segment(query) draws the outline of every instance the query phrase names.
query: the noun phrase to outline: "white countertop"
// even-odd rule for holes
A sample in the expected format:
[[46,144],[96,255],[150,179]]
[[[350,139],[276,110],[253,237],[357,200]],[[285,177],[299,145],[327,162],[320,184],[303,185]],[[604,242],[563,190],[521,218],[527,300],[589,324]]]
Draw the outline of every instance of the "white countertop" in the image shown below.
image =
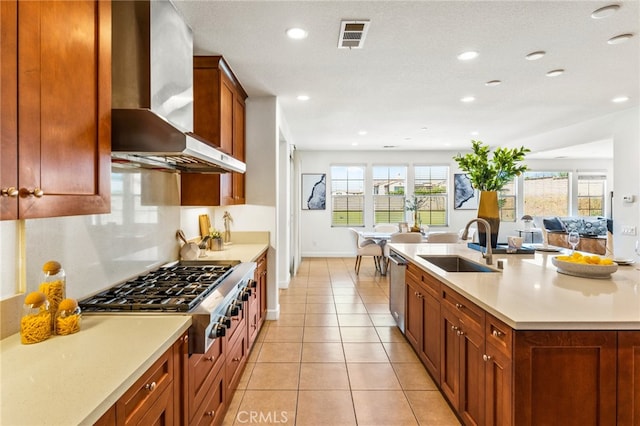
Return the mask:
[[242,262],[249,262],[257,260],[260,255],[266,250],[268,249],[268,243],[244,243],[242,244],[232,244],[224,245],[223,250],[217,251],[206,250],[206,256],[201,256],[196,259],[204,261],[209,260],[238,260]]
[[148,315],[122,314],[117,315],[85,315],[82,319],[81,330],[76,334],[64,336],[54,336],[43,342],[31,345],[21,345],[19,333],[0,341],[0,425],[62,425],[93,424],[191,325],[191,316],[177,314],[165,315]]
[[493,265],[495,269],[498,259],[504,260],[504,270],[496,273],[447,273],[418,256],[430,254],[434,255],[457,254],[480,263],[486,263],[479,252],[468,248],[463,244],[403,244],[393,243],[389,246],[420,267],[515,329],[531,330],[560,329],[640,330],[640,265],[622,266],[608,279],[593,279],[574,277],[558,273],[550,259],[560,253],[537,253],[533,255],[493,255]]

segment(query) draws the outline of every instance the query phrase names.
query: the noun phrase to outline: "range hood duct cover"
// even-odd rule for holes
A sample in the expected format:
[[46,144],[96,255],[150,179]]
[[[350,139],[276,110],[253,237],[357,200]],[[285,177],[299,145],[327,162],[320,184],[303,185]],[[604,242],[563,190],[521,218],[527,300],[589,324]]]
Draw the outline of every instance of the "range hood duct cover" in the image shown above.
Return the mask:
[[112,8],[112,159],[114,163],[130,166],[182,172],[209,173],[245,172],[247,167],[244,163],[221,151],[211,143],[193,133],[193,36],[191,30],[173,4],[169,0],[113,1]]

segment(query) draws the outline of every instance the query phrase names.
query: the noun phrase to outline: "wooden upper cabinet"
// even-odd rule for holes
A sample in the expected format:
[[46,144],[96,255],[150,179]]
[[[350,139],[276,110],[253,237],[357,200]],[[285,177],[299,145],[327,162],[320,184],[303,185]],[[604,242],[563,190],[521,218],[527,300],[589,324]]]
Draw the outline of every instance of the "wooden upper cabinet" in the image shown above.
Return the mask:
[[[231,155],[235,158],[244,161],[245,157],[245,105],[246,93],[221,56],[195,56],[194,63],[194,133],[209,141],[220,150]],[[234,172],[214,175],[182,173],[181,178],[181,205],[228,205],[245,203],[244,174]]]
[[2,219],[31,218],[102,213],[110,211],[111,85],[111,4],[107,1],[32,1],[2,2],[2,176],[1,188],[18,188],[19,194],[13,197],[8,194],[2,197]]

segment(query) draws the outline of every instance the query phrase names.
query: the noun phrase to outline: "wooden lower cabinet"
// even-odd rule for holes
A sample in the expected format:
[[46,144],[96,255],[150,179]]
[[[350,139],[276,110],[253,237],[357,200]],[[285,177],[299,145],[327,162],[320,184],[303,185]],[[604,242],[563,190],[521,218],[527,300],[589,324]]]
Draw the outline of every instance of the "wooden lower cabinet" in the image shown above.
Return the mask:
[[225,374],[225,369],[220,369],[214,378],[210,387],[206,390],[204,402],[195,413],[189,424],[192,425],[218,425],[222,423],[226,412],[228,398],[226,397]]
[[440,283],[426,274],[409,264],[406,279],[406,308],[405,333],[407,338],[414,348],[417,354],[435,381],[439,384],[440,376],[440,303],[438,299],[440,287]]
[[[115,404],[115,420],[117,425],[174,424],[180,420],[176,416],[176,402],[174,398],[180,398],[174,391],[174,380],[181,380],[175,375],[176,371],[174,364],[175,357],[174,346],[163,354],[126,392]],[[179,340],[174,344],[181,346],[183,342]]]
[[[188,384],[186,396],[183,400],[188,409],[189,417],[189,423],[193,423],[198,424],[197,418],[202,417],[206,407],[210,406],[212,394],[216,389],[218,378],[224,383],[224,367],[226,358],[224,352],[224,338],[217,338],[213,342],[208,351],[204,354],[193,354],[189,357],[188,380]],[[222,403],[224,403],[224,393],[221,393]],[[214,411],[219,412],[221,407],[217,407]],[[209,412],[213,408],[209,408]]]
[[515,424],[519,426],[553,424],[584,426],[589,425],[616,425],[617,365],[617,331],[516,331],[515,338],[514,361],[515,365],[514,390]]
[[618,425],[640,425],[640,331],[620,331],[618,334],[618,399],[617,403],[618,421]]
[[441,331],[442,335],[441,360],[441,376],[440,381],[442,390],[465,423],[469,425],[484,424],[485,402],[484,394],[485,388],[485,363],[483,358],[485,346],[483,333],[476,327],[467,326],[459,313],[442,306],[441,311]]
[[493,426],[509,426],[513,425],[512,415],[513,411],[513,395],[512,391],[513,369],[512,355],[513,347],[512,339],[513,335],[512,329],[502,322],[487,313],[485,321],[485,352],[483,356],[485,376],[485,390],[484,394],[485,402],[485,424]]

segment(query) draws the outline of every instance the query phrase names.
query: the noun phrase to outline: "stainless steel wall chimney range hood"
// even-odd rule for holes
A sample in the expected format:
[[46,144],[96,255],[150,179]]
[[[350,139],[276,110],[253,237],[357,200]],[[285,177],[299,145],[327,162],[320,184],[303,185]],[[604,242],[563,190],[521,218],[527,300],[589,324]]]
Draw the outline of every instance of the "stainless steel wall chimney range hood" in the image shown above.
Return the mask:
[[112,161],[132,166],[185,172],[208,173],[245,172],[247,167],[244,163],[221,151],[212,144],[193,133],[193,40],[191,30],[170,1],[117,1],[112,3]]

